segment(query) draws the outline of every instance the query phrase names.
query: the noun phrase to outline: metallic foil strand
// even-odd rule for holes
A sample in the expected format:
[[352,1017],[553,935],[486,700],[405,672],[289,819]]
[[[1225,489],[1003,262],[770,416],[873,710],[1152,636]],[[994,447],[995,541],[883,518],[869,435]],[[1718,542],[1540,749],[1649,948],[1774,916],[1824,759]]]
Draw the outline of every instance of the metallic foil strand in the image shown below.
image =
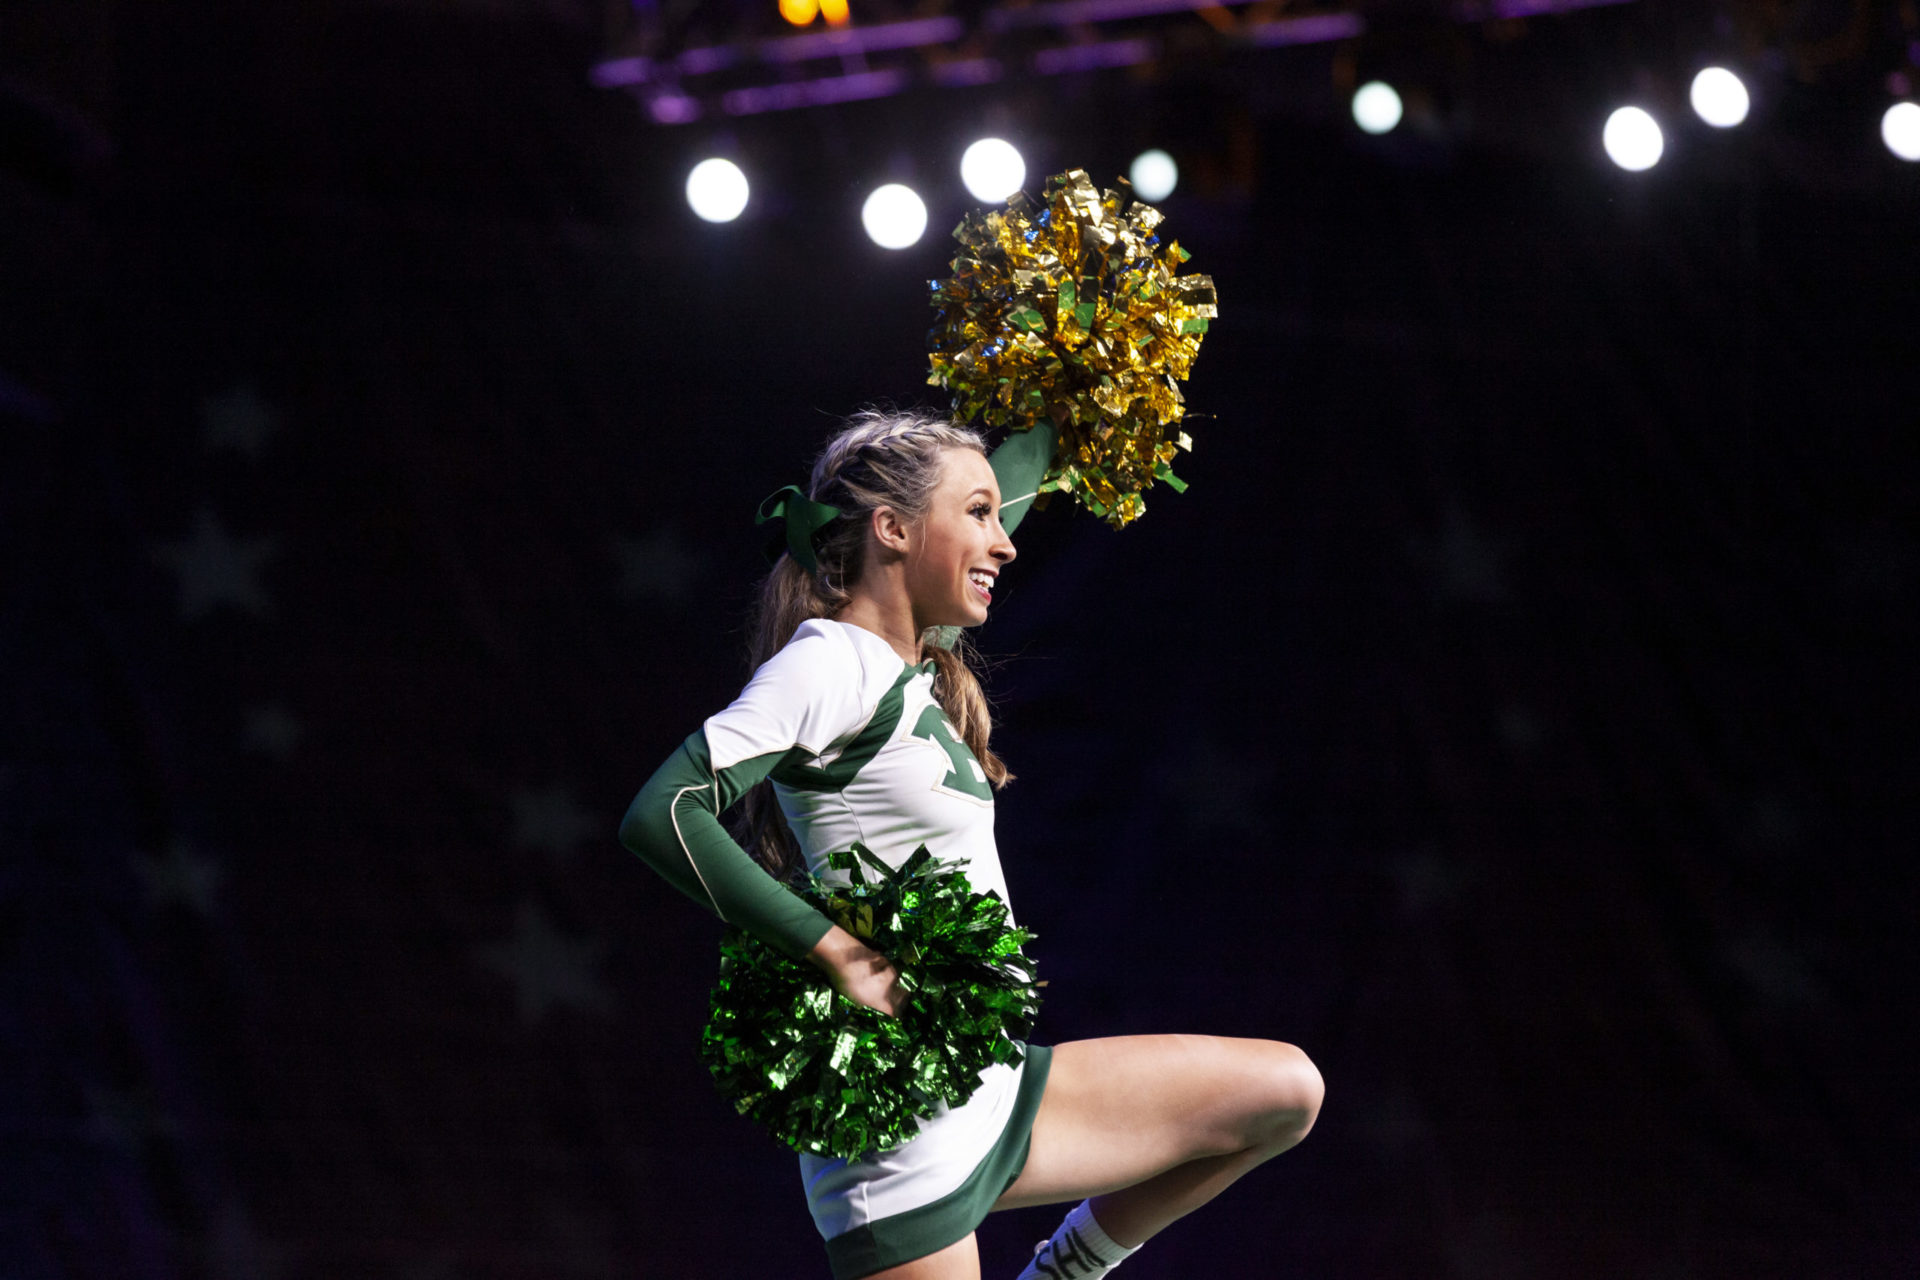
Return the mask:
[[1009,924],[1006,907],[996,895],[974,893],[959,863],[936,860],[923,846],[896,871],[859,844],[828,859],[852,881],[835,885],[810,876],[797,892],[895,962],[910,999],[898,1019],[855,1003],[835,992],[812,966],[797,962],[740,930],[729,930],[721,944],[722,962],[699,1052],[721,1092],[739,1110],[793,1149],[847,1157],[895,1148],[918,1132],[918,1120],[971,1097],[986,1066],[1020,1061],[1039,1005],[1033,963],[1022,950],[1032,935]]
[[1219,304],[1211,277],[1176,275],[1189,256],[1176,242],[1160,243],[1161,212],[1094,186],[1084,171],[1073,170],[1048,179],[1041,202],[1019,192],[1000,210],[970,213],[952,233],[959,246],[949,279],[931,284],[937,319],[929,334],[930,384],[950,390],[956,416],[1017,432],[1047,420],[1058,428],[1059,442],[1039,492],[1064,492],[1118,528],[1145,512],[1144,492],[1158,480],[1183,490],[1170,465],[1192,442],[1178,427],[1186,408],[1177,381],[1186,379]]

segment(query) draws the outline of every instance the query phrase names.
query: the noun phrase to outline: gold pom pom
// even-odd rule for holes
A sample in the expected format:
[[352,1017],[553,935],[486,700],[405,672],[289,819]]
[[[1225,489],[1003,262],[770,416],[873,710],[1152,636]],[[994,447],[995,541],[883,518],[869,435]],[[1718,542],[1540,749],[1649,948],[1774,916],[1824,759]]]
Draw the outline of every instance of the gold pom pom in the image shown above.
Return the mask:
[[1137,518],[1146,508],[1141,494],[1158,478],[1179,491],[1187,487],[1170,470],[1177,450],[1191,448],[1190,438],[1177,427],[1186,409],[1178,383],[1186,378],[1218,304],[1210,276],[1175,274],[1189,256],[1176,242],[1160,245],[1158,209],[1135,202],[1122,213],[1123,195],[1096,189],[1083,170],[1048,178],[1043,203],[1017,193],[1003,210],[970,213],[953,233],[960,246],[951,277],[932,286],[938,317],[930,335],[930,383],[952,391],[956,416],[1018,431],[1046,422],[1058,430],[1058,446],[1038,492],[1065,491],[1117,528]]

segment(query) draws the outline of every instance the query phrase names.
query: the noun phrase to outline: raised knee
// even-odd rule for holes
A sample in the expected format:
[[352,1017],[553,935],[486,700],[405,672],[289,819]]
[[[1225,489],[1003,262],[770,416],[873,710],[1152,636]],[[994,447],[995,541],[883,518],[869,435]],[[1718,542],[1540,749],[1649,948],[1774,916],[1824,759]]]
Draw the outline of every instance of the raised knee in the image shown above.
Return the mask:
[[1264,1100],[1257,1138],[1261,1144],[1283,1149],[1303,1139],[1317,1119],[1325,1093],[1324,1080],[1318,1068],[1302,1050],[1290,1044],[1270,1042],[1263,1057],[1262,1084]]

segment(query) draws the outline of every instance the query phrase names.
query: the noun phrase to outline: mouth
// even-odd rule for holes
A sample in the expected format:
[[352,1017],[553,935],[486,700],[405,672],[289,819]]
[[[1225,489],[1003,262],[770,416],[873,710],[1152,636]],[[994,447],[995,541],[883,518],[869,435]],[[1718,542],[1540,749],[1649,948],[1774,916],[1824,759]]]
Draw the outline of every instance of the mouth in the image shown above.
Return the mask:
[[991,592],[995,579],[995,574],[989,570],[973,569],[968,572],[968,581],[983,602],[991,603]]

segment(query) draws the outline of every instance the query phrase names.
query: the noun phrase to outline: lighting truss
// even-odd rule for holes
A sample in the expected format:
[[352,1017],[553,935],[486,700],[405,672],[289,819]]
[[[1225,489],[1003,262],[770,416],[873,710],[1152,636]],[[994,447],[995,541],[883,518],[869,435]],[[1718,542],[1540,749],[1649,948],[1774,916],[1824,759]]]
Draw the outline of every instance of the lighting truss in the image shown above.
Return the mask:
[[[597,87],[627,90],[642,99],[656,124],[682,124],[715,114],[742,116],[890,96],[918,87],[951,88],[980,85],[1016,77],[1062,75],[1152,63],[1166,54],[1169,21],[1198,10],[1243,10],[1230,38],[1206,28],[1224,47],[1274,48],[1349,40],[1367,32],[1366,5],[1329,6],[1317,12],[1264,18],[1241,0],[1050,0],[1025,7],[987,8],[968,17],[944,15],[686,47],[674,53],[612,55],[592,67],[591,80]],[[1539,16],[1630,3],[1634,0],[1453,0],[1439,8],[1442,15],[1463,23]],[[659,44],[658,33],[641,31],[642,43]]]

